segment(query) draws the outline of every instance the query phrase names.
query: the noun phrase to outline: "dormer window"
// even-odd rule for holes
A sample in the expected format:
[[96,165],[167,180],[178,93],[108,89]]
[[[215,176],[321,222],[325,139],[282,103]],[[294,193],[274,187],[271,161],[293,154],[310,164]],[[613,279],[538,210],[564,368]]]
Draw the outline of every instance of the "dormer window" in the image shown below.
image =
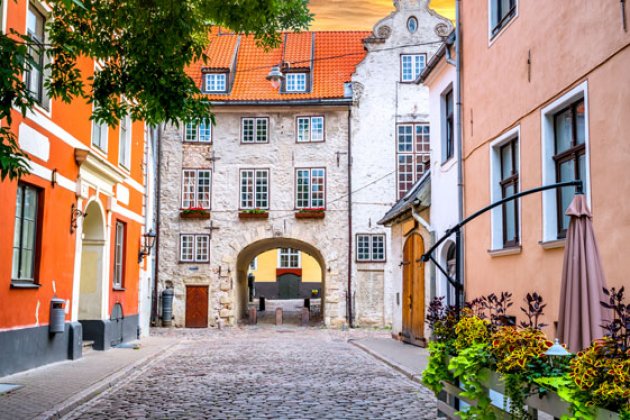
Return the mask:
[[226,92],[226,88],[227,84],[226,81],[227,77],[226,73],[206,73],[204,77],[205,92]]
[[285,92],[307,92],[307,73],[287,73],[285,81]]

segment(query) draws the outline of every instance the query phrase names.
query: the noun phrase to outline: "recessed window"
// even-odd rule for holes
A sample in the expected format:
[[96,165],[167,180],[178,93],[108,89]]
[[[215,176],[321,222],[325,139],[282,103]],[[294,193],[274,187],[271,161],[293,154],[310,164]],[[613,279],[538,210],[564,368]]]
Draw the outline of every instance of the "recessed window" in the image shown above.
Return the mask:
[[401,55],[401,78],[403,82],[412,82],[416,80],[420,74],[424,70],[426,63],[426,54],[408,54],[406,55]]
[[[518,193],[519,173],[518,139],[514,138],[499,148],[500,162],[500,178],[501,198],[503,199]],[[512,200],[502,206],[502,225],[503,247],[517,246],[519,242],[519,217],[518,200]]]
[[407,28],[410,33],[414,33],[417,31],[418,27],[418,21],[416,17],[413,16],[409,18],[407,22]]
[[269,169],[246,169],[240,171],[240,209],[269,209]]
[[246,144],[259,143],[268,143],[268,130],[269,122],[268,118],[242,118],[241,138],[241,142]]
[[427,124],[400,124],[397,130],[397,152],[398,190],[399,198],[402,198],[409,190],[426,172],[430,170],[430,126]]
[[210,237],[206,234],[184,234],[180,236],[180,262],[209,262],[209,247]]
[[35,271],[38,246],[38,230],[40,229],[39,216],[39,190],[27,184],[20,183],[17,190],[13,244],[12,269],[12,280],[19,282],[35,282]]
[[310,142],[319,142],[324,141],[324,117],[319,116],[315,117],[297,117],[297,142],[301,143]]
[[307,77],[306,73],[289,73],[284,77],[286,77],[285,82],[285,92],[306,92],[307,88]]
[[193,122],[189,122],[185,124],[184,133],[184,142],[203,143],[212,143],[212,125],[211,120],[207,119],[202,119],[201,121]]
[[105,123],[99,123],[95,120],[92,120],[92,145],[97,148],[104,152],[107,152],[108,146],[108,136],[109,126]]
[[323,168],[311,168],[307,169],[300,169],[296,170],[296,208],[301,209],[323,209],[325,206],[325,176],[326,170]]
[[385,261],[385,235],[381,234],[359,234],[357,237],[356,249],[357,261],[362,262],[380,262]]
[[493,36],[500,32],[502,28],[506,26],[509,21],[516,15],[517,4],[517,0],[490,0],[490,11],[489,15],[490,19],[491,36]]
[[204,77],[205,77],[205,92],[226,92],[226,86],[227,88],[226,80],[227,78],[225,73],[206,73]]
[[113,284],[113,288],[122,288],[124,279],[125,261],[126,224],[120,221],[117,221],[115,227],[114,254],[114,261]]
[[211,171],[209,170],[183,169],[182,194],[182,208],[185,209],[199,208],[204,209],[210,209],[211,195]]
[[128,169],[130,168],[131,164],[131,120],[128,115],[122,118],[121,117],[119,124],[120,128],[119,137],[119,164]]
[[279,248],[279,255],[278,268],[300,268],[301,264],[300,251],[295,249],[289,248]]
[[48,103],[44,88],[45,47],[45,33],[46,19],[44,15],[32,5],[30,5],[27,14],[27,34],[30,38],[30,42],[28,48],[28,53],[30,57],[26,74],[26,86],[32,98],[41,106],[47,107]]
[[454,113],[453,90],[451,89],[442,96],[443,121],[442,122],[442,161],[443,163],[451,159],[454,155],[454,148],[455,144],[454,137]]

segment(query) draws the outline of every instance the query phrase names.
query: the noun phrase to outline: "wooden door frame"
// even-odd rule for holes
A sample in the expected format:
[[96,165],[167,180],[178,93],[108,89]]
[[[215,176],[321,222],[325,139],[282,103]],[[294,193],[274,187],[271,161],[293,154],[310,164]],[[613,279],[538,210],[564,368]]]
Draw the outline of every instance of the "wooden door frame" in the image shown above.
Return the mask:
[[[425,288],[426,287],[425,276],[424,263],[420,262],[419,274],[416,271],[416,266],[424,250],[424,237],[419,233],[415,231],[406,237],[403,247],[403,273],[402,284],[403,288],[402,311],[402,329],[401,334],[403,342],[419,346],[426,346],[426,341],[424,334],[424,322],[425,316],[424,312]],[[414,296],[419,295],[421,302],[421,314],[415,314],[413,310],[414,304]],[[418,337],[413,333],[415,322],[421,322],[422,337]],[[416,246],[414,241],[417,236],[419,240],[420,247]],[[414,286],[414,279],[418,275],[419,284]],[[410,295],[409,302],[407,294],[406,289]],[[420,286],[417,292],[415,286]],[[406,254],[410,252],[409,259]]]

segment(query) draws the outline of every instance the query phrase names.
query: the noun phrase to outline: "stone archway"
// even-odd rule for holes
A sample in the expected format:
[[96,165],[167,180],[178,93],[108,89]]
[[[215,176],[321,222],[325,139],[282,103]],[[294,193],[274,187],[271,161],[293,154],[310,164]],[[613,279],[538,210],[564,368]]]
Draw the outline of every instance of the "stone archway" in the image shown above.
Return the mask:
[[248,286],[247,277],[249,264],[256,256],[270,250],[281,248],[293,248],[311,256],[316,260],[320,267],[321,271],[321,281],[322,285],[321,302],[322,319],[324,319],[326,292],[326,265],[324,257],[316,247],[303,241],[291,238],[281,237],[276,237],[272,238],[262,239],[248,245],[239,252],[236,263],[237,275],[237,280],[235,290],[234,312],[238,320],[246,318],[247,314],[248,298]]
[[91,201],[87,206],[84,212],[81,259],[79,303],[78,317],[80,321],[89,320],[101,320],[103,316],[104,289],[103,285],[104,279],[103,273],[105,268],[104,263],[106,238],[104,213],[97,201]]

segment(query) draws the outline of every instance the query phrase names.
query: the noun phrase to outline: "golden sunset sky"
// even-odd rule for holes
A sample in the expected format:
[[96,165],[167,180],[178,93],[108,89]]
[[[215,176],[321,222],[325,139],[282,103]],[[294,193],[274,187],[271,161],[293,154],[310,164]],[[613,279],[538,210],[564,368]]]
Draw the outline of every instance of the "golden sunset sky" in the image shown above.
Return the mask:
[[[370,30],[379,20],[395,10],[392,0],[310,0],[309,5],[310,11],[316,15],[311,26],[312,30]],[[430,7],[442,15],[454,21],[454,9],[455,0],[431,0]]]

